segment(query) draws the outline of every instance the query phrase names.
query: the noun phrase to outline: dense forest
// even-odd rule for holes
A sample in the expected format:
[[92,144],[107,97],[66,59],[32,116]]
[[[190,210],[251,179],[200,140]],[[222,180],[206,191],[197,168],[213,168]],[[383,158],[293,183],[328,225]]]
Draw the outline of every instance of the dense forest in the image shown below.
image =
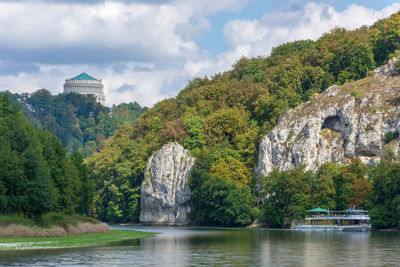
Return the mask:
[[146,108],[141,106],[137,103],[123,103],[118,105],[114,105],[110,108],[97,103],[93,95],[83,95],[74,93],[53,95],[46,89],[42,89],[30,94],[13,94],[13,99],[21,103],[21,107],[25,115],[33,124],[35,128],[40,128],[47,129],[60,138],[62,145],[66,148],[68,153],[79,152],[86,157],[103,148],[106,139],[114,134],[114,133],[123,123],[132,123]]
[[[311,205],[340,210],[353,205],[369,207],[375,227],[397,227],[399,223],[400,165],[388,154],[377,167],[368,167],[356,160],[344,165],[328,163],[313,172],[305,172],[302,167],[286,172],[276,171],[264,178],[260,188],[256,188],[254,173],[260,140],[275,126],[280,115],[289,109],[309,100],[332,84],[340,84],[364,78],[375,68],[399,52],[400,44],[400,12],[384,20],[380,20],[370,27],[362,27],[352,31],[336,28],[315,41],[305,40],[288,43],[275,47],[268,57],[243,58],[236,62],[230,71],[203,78],[194,78],[175,98],[165,99],[146,111],[137,104],[125,104],[109,109],[95,103],[94,99],[73,94],[53,96],[46,90],[40,90],[32,95],[0,95],[0,145],[0,208],[2,213],[22,213],[32,216],[49,211],[59,211],[87,213],[101,220],[112,222],[138,222],[140,203],[140,189],[148,157],[167,143],[176,141],[183,145],[197,160],[191,175],[190,186],[192,191],[190,220],[194,223],[212,225],[248,225],[257,217],[270,226],[285,226],[290,220],[301,218]],[[88,158],[84,161],[75,151],[81,151]],[[22,109],[29,121],[24,117],[17,102],[22,103]]]
[[30,94],[13,94],[6,92],[0,92],[0,214],[13,214],[36,218],[43,216],[57,217],[61,214],[76,214],[89,215],[94,195],[94,183],[90,176],[90,170],[84,162],[84,156],[89,156],[103,147],[106,138],[110,136],[120,127],[124,124],[131,124],[146,108],[134,103],[115,105],[110,108],[98,104],[93,96],[76,94],[60,94],[53,97],[48,90],[42,89]]
[[[275,126],[280,115],[290,109],[322,92],[332,84],[340,84],[364,78],[377,66],[381,65],[394,55],[400,47],[400,12],[384,20],[380,20],[370,27],[365,26],[352,31],[337,27],[316,41],[304,40],[283,44],[274,48],[269,56],[239,60],[230,71],[219,73],[210,78],[194,78],[175,98],[165,99],[146,111],[132,124],[126,124],[107,140],[103,150],[87,160],[96,189],[92,214],[102,220],[117,222],[138,220],[139,208],[139,191],[148,157],[168,142],[177,141],[189,150],[196,159],[196,164],[191,176],[190,186],[192,190],[191,217],[192,222],[201,224],[246,225],[259,215],[265,223],[275,226],[285,225],[285,219],[276,215],[284,211],[291,218],[302,216],[310,203],[321,203],[323,207],[344,208],[352,204],[363,206],[365,202],[386,205],[392,210],[395,204],[387,204],[379,189],[384,178],[379,172],[389,169],[378,167],[368,171],[358,162],[342,166],[328,163],[314,174],[298,170],[272,173],[263,186],[263,192],[267,194],[285,185],[289,191],[282,190],[283,196],[289,199],[279,207],[266,200],[261,208],[257,205],[260,191],[255,189],[254,168],[257,158],[257,150],[261,137],[265,135]],[[390,216],[372,209],[377,226],[389,226],[378,223],[378,216]],[[393,171],[389,179],[398,179],[397,165],[390,165]],[[297,203],[302,207],[291,206],[287,203]],[[392,214],[398,219],[398,211]],[[397,226],[398,221],[390,226]]]
[[47,130],[33,127],[32,123],[25,118],[18,103],[12,100],[10,94],[5,93],[0,95],[0,214],[17,214],[32,217],[38,217],[50,212],[65,214],[71,214],[75,213],[84,214],[89,214],[90,204],[94,194],[94,184],[89,175],[89,170],[83,160],[82,155],[77,152],[68,156],[59,139]]

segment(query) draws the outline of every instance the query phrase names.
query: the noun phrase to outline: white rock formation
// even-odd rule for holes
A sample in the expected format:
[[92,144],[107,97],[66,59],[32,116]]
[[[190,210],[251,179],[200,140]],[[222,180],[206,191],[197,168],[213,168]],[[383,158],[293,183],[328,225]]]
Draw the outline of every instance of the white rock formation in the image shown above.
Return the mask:
[[384,77],[384,78],[387,77],[388,74],[394,75],[398,74],[395,69],[395,63],[397,62],[397,58],[395,57],[394,57],[390,60],[389,60],[388,64],[385,65],[376,69],[375,70],[374,72],[375,76]]
[[188,152],[184,147],[177,143],[170,143],[162,147],[162,149],[155,153],[149,158],[145,172],[145,177],[141,187],[141,204],[140,221],[144,223],[161,224],[172,224],[183,225],[188,223],[187,215],[190,209],[189,205],[190,195],[190,189],[187,184],[190,173],[194,165],[194,158],[190,156]]
[[[360,158],[366,164],[376,164],[380,161],[385,144],[386,146],[385,136],[386,132],[398,133],[400,124],[400,76],[392,76],[388,73],[385,79],[379,79],[375,77],[369,77],[359,81],[346,84],[341,87],[333,86],[327,89],[322,95],[291,110],[280,118],[278,124],[268,135],[264,136],[259,147],[259,159],[255,172],[258,177],[265,176],[274,169],[287,170],[302,164],[309,170],[314,170],[326,162],[344,162],[354,157]],[[399,139],[397,138],[387,145],[392,147],[395,155],[399,156]],[[384,72],[376,71],[382,76]]]

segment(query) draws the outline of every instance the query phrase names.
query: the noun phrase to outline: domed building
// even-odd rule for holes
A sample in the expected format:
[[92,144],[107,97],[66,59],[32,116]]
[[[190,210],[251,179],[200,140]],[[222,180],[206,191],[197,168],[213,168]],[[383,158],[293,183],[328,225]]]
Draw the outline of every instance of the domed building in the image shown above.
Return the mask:
[[105,103],[105,96],[103,90],[103,85],[101,80],[100,79],[96,79],[89,75],[85,73],[82,73],[77,76],[70,79],[66,79],[65,83],[64,84],[64,93],[77,93],[86,95],[91,94],[95,96],[96,97],[96,101],[102,104],[103,106]]

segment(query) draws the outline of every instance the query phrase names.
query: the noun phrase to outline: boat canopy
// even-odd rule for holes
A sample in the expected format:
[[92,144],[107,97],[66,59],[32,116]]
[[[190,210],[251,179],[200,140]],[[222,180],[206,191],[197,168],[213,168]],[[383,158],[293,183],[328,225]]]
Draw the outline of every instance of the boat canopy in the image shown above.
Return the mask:
[[319,208],[313,208],[315,209],[307,210],[307,212],[324,212],[328,213],[330,211],[325,209]]

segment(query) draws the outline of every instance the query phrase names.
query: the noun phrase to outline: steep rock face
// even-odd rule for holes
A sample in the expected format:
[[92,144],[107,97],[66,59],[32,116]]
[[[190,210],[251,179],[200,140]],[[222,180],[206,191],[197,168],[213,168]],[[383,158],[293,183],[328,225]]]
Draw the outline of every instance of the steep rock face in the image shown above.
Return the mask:
[[194,158],[190,156],[183,146],[177,143],[170,143],[162,147],[162,149],[152,155],[148,160],[145,172],[145,177],[141,187],[141,204],[140,221],[144,223],[174,224],[183,225],[188,223],[187,215],[189,211],[190,189],[187,184],[189,175],[194,165]]
[[390,65],[376,70],[375,75],[356,82],[349,83],[342,86],[331,86],[322,94],[288,112],[280,118],[278,124],[268,135],[264,136],[259,147],[259,154],[258,165],[255,171],[258,177],[265,176],[274,169],[286,170],[302,164],[309,170],[314,170],[326,162],[344,162],[358,156],[364,163],[375,165],[380,161],[384,147],[390,146],[397,156],[399,155],[399,141],[397,137],[389,143],[385,138],[385,134],[391,132],[398,137],[400,121],[400,77],[393,75],[393,61]]

